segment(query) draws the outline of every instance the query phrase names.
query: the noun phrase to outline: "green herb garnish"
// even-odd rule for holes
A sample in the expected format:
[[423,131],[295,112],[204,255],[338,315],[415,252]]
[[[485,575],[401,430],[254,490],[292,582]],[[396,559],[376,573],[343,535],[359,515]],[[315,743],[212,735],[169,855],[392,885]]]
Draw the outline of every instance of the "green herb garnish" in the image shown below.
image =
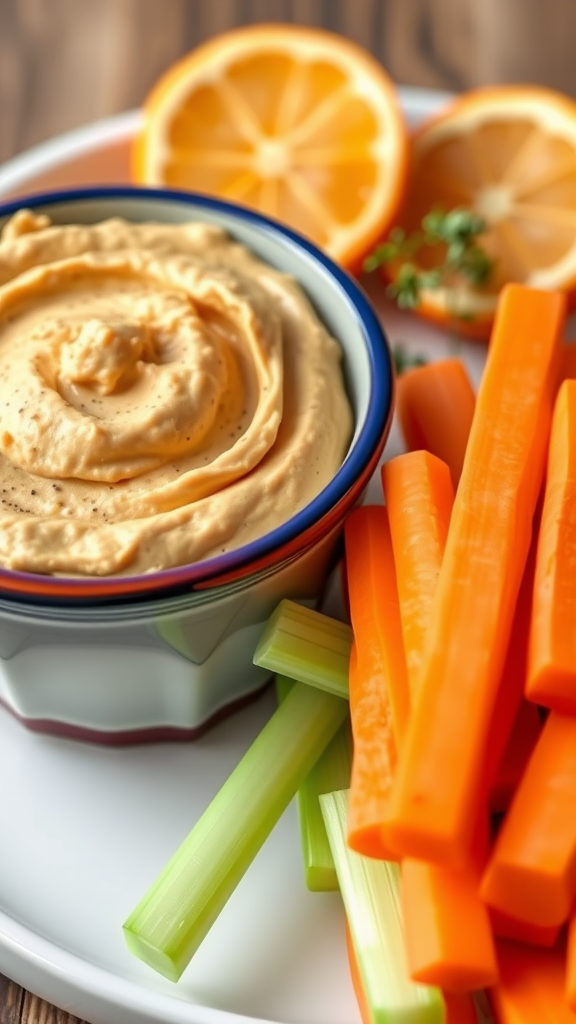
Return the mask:
[[414,354],[408,351],[402,343],[397,343],[392,350],[392,358],[396,375],[399,376],[409,370],[426,365],[428,361],[424,356],[418,353]]
[[[422,291],[443,287],[448,281],[459,277],[474,287],[482,287],[488,283],[495,264],[479,243],[478,239],[487,229],[486,221],[466,208],[456,208],[447,212],[439,208],[434,208],[422,220],[420,230],[407,235],[401,227],[394,228],[387,241],[378,246],[365,260],[363,266],[364,271],[369,273],[390,263],[400,264],[395,279],[387,288],[387,294],[394,299],[400,308],[414,310],[420,305]],[[415,257],[423,248],[439,245],[445,246],[444,262],[428,270],[424,270],[415,263]]]

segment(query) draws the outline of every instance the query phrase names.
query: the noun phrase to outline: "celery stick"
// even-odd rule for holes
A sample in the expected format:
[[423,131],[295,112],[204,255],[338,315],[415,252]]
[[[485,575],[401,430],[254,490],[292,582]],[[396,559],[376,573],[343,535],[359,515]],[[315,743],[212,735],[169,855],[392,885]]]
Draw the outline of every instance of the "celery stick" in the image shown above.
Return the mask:
[[340,791],[319,796],[333,855],[364,991],[374,1024],[443,1024],[445,1017],[444,1001],[440,989],[411,981],[408,975],[404,945],[403,926],[400,902],[400,870],[396,863],[366,858],[349,849],[346,844],[347,822],[347,791]]
[[268,622],[257,647],[253,661],[257,665],[344,698],[348,698],[348,669],[352,639],[352,632],[350,626],[323,614],[285,599],[280,603]]
[[305,879],[307,887],[310,891],[338,891],[339,883],[319,801],[320,795],[332,791],[335,786],[346,787],[350,786],[350,778],[352,754],[352,745],[350,723],[346,722],[337,733],[298,790],[297,799],[298,812],[305,867]]
[[[339,887],[335,868],[319,801],[319,794],[349,787],[352,758],[352,740],[350,722],[346,720],[298,789],[297,802],[306,884],[309,891],[336,891]],[[276,676],[276,690],[279,700],[283,700],[295,684],[293,680],[283,676]]]
[[346,718],[349,708],[345,701],[303,685],[295,685],[260,733],[185,840],[125,922],[124,935],[129,950],[165,977],[177,981],[260,848],[306,776]]

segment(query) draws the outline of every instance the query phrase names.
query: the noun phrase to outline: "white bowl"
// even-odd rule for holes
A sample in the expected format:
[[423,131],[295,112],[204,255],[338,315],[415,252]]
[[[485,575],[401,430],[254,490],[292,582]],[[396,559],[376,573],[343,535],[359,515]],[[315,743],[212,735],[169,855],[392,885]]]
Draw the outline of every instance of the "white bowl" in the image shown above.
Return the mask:
[[[91,223],[116,215],[135,221],[181,222],[194,219],[219,224],[269,264],[297,278],[324,322],[343,347],[346,384],[355,419],[354,436],[344,462],[328,486],[310,504],[277,529],[242,548],[200,563],[136,577],[62,578],[0,570],[0,700],[31,727],[108,742],[194,736],[225,709],[246,699],[266,683],[266,674],[252,665],[252,655],[265,621],[282,597],[316,602],[329,569],[345,515],[360,496],[378,462],[392,418],[393,376],[389,349],[377,317],[357,284],[313,245],[286,228],[245,209],[207,197],[170,191],[111,187],[26,197],[25,205],[48,213],[55,223]],[[0,222],[20,205],[17,201],[0,207]]]

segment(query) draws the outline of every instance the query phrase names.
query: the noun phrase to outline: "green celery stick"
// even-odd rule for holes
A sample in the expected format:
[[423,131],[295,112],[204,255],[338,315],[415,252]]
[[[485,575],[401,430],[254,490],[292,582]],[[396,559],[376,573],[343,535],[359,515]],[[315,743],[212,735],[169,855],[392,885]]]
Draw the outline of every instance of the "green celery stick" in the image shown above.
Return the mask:
[[328,616],[285,599],[279,605],[268,621],[253,658],[254,664],[344,698],[348,699],[348,670],[352,638],[352,631],[350,626]]
[[305,863],[305,879],[308,890],[316,892],[339,890],[339,884],[334,862],[321,811],[319,796],[332,790],[334,786],[349,787],[352,755],[352,741],[350,725],[347,720],[336,734],[323,754],[299,788],[297,796],[298,815]]
[[319,796],[333,856],[366,999],[371,1012],[373,1024],[443,1024],[445,1017],[444,1001],[440,989],[414,982],[409,979],[405,955],[402,916],[400,901],[400,870],[398,864],[364,857],[347,847],[347,791],[340,791]]
[[[338,731],[298,789],[297,802],[306,884],[310,891],[336,891],[339,887],[336,872],[319,801],[320,794],[349,787],[352,758],[352,739],[350,723],[348,718]],[[276,692],[281,702],[296,683],[286,676],[276,676]]]
[[272,716],[192,830],[123,925],[124,935],[129,951],[169,979],[177,981],[267,837],[316,761],[347,717],[349,707],[345,701],[298,683]]

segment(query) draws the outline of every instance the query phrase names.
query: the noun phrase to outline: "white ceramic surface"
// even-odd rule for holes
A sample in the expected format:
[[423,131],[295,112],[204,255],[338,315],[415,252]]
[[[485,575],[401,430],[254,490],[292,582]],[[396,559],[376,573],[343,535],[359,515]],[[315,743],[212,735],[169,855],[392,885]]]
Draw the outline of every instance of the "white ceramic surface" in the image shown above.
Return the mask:
[[[177,986],[162,979],[125,951],[120,924],[194,823],[273,709],[271,692],[191,744],[157,744],[126,748],[106,748],[30,733],[0,708],[0,924],[0,970],[44,998],[96,1024],[358,1024],[359,1017],[349,978],[339,895],[308,893],[303,883],[297,824],[293,805],[286,811]],[[37,169],[58,176],[66,162],[97,151],[109,138],[124,140],[137,122],[134,114],[47,146],[0,171],[0,196],[33,179]],[[375,293],[391,341],[436,358],[459,352],[477,382],[485,358],[481,345],[455,342],[431,326],[392,309]],[[412,121],[438,107],[444,97],[409,90],[402,96]],[[381,500],[377,474],[368,490],[368,500]],[[400,451],[398,435],[393,428],[386,455]]]
[[270,673],[252,664],[253,653],[267,619],[283,596],[315,605],[337,539],[334,529],[327,537],[287,565],[247,586],[230,587],[223,596],[212,599],[210,590],[198,593],[205,601],[201,605],[188,596],[135,605],[89,609],[31,609],[0,600],[0,702],[31,728],[106,743],[138,742],[170,738],[191,738],[230,705],[241,702],[265,685]]

